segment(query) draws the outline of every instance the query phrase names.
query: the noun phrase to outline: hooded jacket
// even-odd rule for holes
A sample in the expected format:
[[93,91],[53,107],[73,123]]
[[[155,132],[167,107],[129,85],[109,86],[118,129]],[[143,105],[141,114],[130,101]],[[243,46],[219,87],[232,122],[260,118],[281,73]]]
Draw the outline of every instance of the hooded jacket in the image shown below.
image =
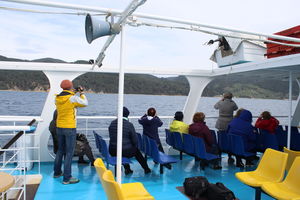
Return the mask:
[[183,133],[187,134],[188,132],[189,125],[181,121],[176,120],[172,120],[174,121],[170,124],[170,132],[176,132]]
[[189,127],[189,134],[193,135],[193,136],[202,138],[204,141],[207,153],[208,152],[210,152],[213,144],[213,137],[209,129],[205,123],[206,122],[198,122],[191,124]]
[[79,107],[84,107],[88,105],[88,102],[84,94],[81,94],[79,98],[77,95],[76,97],[74,92],[67,90],[63,90],[60,94],[56,96],[55,102],[57,110],[57,115],[56,126],[59,128],[76,128],[76,108]]
[[157,143],[160,143],[160,141],[158,133],[158,127],[160,127],[164,124],[163,123],[160,119],[160,118],[156,116],[153,117],[145,115],[138,120],[138,121],[143,127],[143,134],[146,135],[151,138],[155,140],[156,140]]
[[272,117],[269,119],[263,119],[260,117],[256,120],[255,127],[259,128],[263,130],[267,130],[269,133],[274,134],[275,134],[275,131],[279,124],[279,122],[276,118]]
[[230,123],[228,127],[228,133],[242,136],[244,142],[245,150],[248,151],[254,150],[256,146],[256,135],[254,130],[255,130],[251,123],[252,123],[252,114],[251,112],[247,110],[243,110],[240,115],[240,116],[234,118]]

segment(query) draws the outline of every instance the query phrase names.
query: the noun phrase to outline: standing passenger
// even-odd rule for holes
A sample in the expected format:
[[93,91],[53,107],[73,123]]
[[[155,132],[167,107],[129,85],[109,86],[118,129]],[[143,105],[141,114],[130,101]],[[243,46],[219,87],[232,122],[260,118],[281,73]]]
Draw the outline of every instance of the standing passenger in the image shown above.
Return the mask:
[[175,114],[173,122],[170,125],[170,132],[177,132],[187,134],[188,132],[189,125],[183,122],[183,112],[179,111],[178,110]]
[[[54,178],[59,178],[57,177],[63,176],[63,184],[71,184],[78,183],[79,179],[72,177],[71,172],[71,167],[72,159],[74,152],[76,140],[76,107],[84,107],[88,105],[88,101],[83,92],[83,88],[80,87],[78,91],[79,95],[80,96],[76,96],[73,90],[73,83],[69,80],[63,80],[60,85],[63,90],[61,93],[57,95],[55,101],[57,112],[57,117],[56,124],[57,128],[58,144],[58,151],[57,151],[54,163]],[[62,161],[64,155],[65,155],[64,164],[64,168],[63,173],[61,169]]]
[[228,125],[233,118],[233,111],[237,110],[238,108],[238,107],[234,101],[232,99],[233,95],[231,94],[233,93],[227,92],[223,94],[223,98],[214,105],[214,108],[219,110],[219,116],[216,122],[216,123],[215,127],[220,131],[226,131],[228,126]]

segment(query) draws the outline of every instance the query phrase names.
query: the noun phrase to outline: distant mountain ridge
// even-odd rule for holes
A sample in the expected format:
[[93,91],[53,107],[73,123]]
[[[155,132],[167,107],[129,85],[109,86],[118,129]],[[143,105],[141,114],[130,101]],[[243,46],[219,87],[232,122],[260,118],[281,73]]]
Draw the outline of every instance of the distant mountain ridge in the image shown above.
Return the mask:
[[[288,84],[289,83],[277,80],[258,80],[251,77],[247,77],[231,76],[230,78],[226,77],[217,77],[206,87],[203,93],[203,96],[219,96],[226,91],[230,91],[237,97],[260,98],[281,99],[288,98]],[[185,76],[181,76],[164,78],[160,78],[152,75],[130,74],[125,74],[125,93],[130,94],[142,94],[165,95],[188,95],[189,89],[189,85]],[[49,83],[47,78],[42,72],[34,71],[24,71],[2,70],[0,74],[0,90],[12,90],[47,91],[49,88]],[[82,85],[87,91],[99,93],[118,93],[118,74],[106,73],[87,73],[82,75],[74,80],[74,85]],[[32,60],[25,60],[14,58],[9,58],[0,55],[0,61],[13,61],[36,62],[59,63],[68,63],[62,60],[51,58],[44,58]],[[89,62],[81,59],[71,63],[86,64]],[[298,89],[294,83],[294,96],[298,95]]]

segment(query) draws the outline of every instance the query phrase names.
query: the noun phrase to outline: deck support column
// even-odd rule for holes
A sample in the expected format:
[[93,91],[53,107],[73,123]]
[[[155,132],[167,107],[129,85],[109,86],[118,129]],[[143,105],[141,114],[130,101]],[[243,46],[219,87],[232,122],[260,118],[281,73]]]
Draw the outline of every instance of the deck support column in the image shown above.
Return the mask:
[[192,76],[186,76],[189,82],[190,89],[189,94],[186,101],[183,111],[184,115],[184,122],[187,122],[185,123],[190,124],[192,121],[193,116],[198,106],[199,102],[200,99],[204,89],[213,79],[212,77]]

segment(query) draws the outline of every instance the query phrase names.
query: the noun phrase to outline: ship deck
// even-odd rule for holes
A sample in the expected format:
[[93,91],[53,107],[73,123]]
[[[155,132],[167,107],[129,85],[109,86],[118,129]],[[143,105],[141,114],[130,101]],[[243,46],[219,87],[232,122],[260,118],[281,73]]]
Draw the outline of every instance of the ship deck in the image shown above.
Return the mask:
[[[139,164],[133,159],[133,164],[130,165],[134,172],[132,175],[122,175],[122,183],[135,182],[142,182],[151,195],[152,195],[158,200],[181,200],[188,199],[175,188],[178,186],[182,186],[185,178],[195,176],[205,176],[210,183],[220,182],[224,183],[227,187],[233,191],[237,198],[241,200],[251,200],[255,199],[255,194],[254,190],[238,181],[235,177],[235,173],[241,171],[254,170],[255,167],[243,169],[237,168],[233,165],[228,165],[226,155],[223,155],[222,162],[223,169],[219,170],[214,170],[208,167],[204,171],[199,169],[199,162],[194,160],[191,156],[184,156],[182,160],[177,163],[172,165],[173,166],[171,170],[165,168],[163,174],[159,174],[159,165],[155,165],[151,159],[148,159],[149,166],[153,171],[149,174],[145,175]],[[53,163],[49,162],[41,163],[41,173],[43,178],[35,197],[36,200],[59,199],[67,200],[86,199],[92,200],[107,199],[98,177],[95,168],[88,165],[80,165],[75,162],[72,165],[72,176],[80,178],[79,184],[62,185],[62,178],[53,179]],[[262,200],[267,200],[274,199],[262,193]],[[38,167],[34,167],[31,173],[34,173]],[[113,166],[110,166],[110,170],[114,170]]]

